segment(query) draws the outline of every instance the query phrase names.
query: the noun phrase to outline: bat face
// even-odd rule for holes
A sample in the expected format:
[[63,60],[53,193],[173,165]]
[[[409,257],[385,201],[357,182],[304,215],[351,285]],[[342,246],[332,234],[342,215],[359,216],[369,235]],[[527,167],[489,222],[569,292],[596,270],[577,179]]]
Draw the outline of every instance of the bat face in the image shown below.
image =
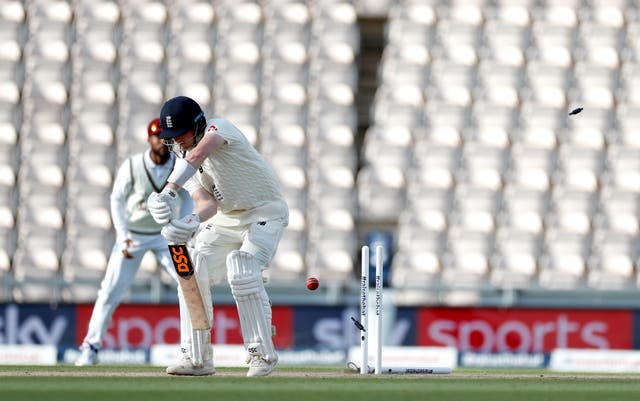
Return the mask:
[[176,273],[181,277],[186,278],[191,276],[194,274],[195,270],[188,252],[187,246],[184,244],[169,244],[168,246],[174,266]]
[[174,266],[176,272],[180,278],[178,282],[181,288],[189,313],[193,330],[206,330],[210,329],[211,325],[208,318],[198,281],[194,275],[195,269],[192,262],[185,244],[169,244],[168,246]]

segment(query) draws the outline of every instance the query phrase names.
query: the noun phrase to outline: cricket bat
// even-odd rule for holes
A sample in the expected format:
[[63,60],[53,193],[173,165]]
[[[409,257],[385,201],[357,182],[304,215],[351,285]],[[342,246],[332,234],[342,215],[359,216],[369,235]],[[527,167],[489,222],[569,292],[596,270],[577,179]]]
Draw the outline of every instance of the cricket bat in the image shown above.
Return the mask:
[[203,342],[204,334],[210,331],[211,325],[207,317],[206,307],[204,304],[199,286],[195,274],[195,269],[189,255],[187,246],[183,243],[172,243],[168,245],[175,270],[179,278],[178,282],[180,286],[188,309],[193,332],[192,335],[192,361],[195,366],[203,366],[201,347]]

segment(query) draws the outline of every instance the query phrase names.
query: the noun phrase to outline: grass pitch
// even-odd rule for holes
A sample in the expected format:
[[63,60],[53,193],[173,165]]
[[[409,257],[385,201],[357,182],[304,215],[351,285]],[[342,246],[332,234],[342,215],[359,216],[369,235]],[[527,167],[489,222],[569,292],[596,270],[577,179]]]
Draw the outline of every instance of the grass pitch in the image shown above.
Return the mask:
[[275,401],[311,401],[315,400],[330,401],[382,400],[493,401],[507,400],[522,401],[544,401],[563,400],[599,401],[636,400],[640,393],[640,375],[618,374],[564,374],[539,370],[481,370],[459,369],[448,375],[361,375],[347,372],[341,367],[279,367],[272,376],[261,378],[244,378],[245,369],[230,369],[220,368],[214,377],[177,377],[165,375],[162,367],[102,366],[87,368],[60,365],[51,367],[13,366],[0,366],[0,401],[76,401],[100,401],[107,400],[128,401],[147,400],[151,401],[242,400]]

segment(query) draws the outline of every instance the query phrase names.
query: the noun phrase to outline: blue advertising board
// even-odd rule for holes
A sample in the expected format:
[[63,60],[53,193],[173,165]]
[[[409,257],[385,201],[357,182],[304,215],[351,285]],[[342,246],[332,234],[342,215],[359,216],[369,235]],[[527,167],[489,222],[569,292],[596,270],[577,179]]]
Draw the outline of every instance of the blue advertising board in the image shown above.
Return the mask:
[[0,304],[0,344],[51,344],[59,346],[75,346],[76,305],[66,305],[55,307],[47,305],[21,304]]

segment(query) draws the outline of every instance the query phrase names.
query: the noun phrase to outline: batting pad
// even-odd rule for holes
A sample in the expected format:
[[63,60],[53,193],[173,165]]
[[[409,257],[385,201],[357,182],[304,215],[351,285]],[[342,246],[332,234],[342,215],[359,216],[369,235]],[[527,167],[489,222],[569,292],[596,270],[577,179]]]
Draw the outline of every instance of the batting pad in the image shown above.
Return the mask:
[[240,319],[242,333],[245,344],[258,343],[262,344],[263,356],[265,360],[277,360],[277,355],[272,340],[270,308],[268,314],[265,306],[269,303],[262,279],[261,269],[256,263],[253,255],[243,251],[231,251],[227,257],[227,267],[228,281],[237,306]]

